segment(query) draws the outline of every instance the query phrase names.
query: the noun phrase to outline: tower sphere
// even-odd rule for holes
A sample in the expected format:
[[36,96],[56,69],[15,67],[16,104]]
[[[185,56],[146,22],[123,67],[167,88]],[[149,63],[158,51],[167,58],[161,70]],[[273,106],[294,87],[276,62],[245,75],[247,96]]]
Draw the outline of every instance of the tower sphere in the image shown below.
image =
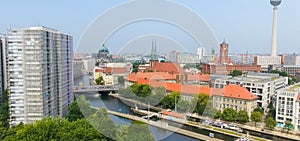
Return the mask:
[[270,2],[272,6],[276,6],[280,5],[282,0],[270,0]]

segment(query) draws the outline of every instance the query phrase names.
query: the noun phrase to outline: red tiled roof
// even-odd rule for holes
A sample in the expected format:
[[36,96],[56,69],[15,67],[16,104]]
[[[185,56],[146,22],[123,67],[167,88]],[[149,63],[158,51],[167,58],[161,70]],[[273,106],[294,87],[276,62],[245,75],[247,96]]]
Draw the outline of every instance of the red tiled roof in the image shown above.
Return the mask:
[[247,88],[241,87],[243,86],[228,84],[230,85],[225,86],[225,88],[218,90],[217,89],[214,93],[213,91],[213,95],[217,95],[226,97],[240,99],[249,100],[253,100],[259,98],[254,94],[253,94],[246,89]]
[[198,73],[200,74],[188,74],[187,77],[188,77],[188,81],[194,81],[198,80],[204,82],[208,82],[210,79],[210,75],[208,74],[204,74]]
[[177,63],[165,62],[155,62],[155,64],[153,68],[149,68],[156,72],[167,72],[175,74],[183,74],[184,72],[183,68]]
[[174,117],[179,118],[184,118],[185,116],[186,115],[175,112],[168,112],[167,110],[163,110],[162,113],[162,114]]

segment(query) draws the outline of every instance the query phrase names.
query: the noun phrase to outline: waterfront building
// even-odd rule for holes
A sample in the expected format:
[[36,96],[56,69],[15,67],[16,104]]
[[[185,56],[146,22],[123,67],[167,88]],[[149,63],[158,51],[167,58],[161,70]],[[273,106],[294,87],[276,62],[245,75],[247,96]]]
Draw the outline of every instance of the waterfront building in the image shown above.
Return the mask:
[[221,89],[212,89],[213,102],[213,106],[215,109],[223,111],[224,109],[228,108],[232,108],[238,112],[238,111],[243,110],[247,112],[250,117],[252,111],[257,107],[257,101],[258,97],[254,94],[250,92],[245,88],[239,85],[230,84]]
[[69,105],[74,101],[73,86],[72,64],[73,58],[73,45],[72,36],[60,32],[60,31],[42,26],[33,27],[18,29],[10,29],[8,32],[8,42],[7,47],[8,57],[9,106],[10,116],[9,122],[11,126],[17,125],[21,122],[25,124],[32,123],[45,117],[54,117],[58,116],[65,117],[67,114]]
[[267,110],[267,108],[272,99],[273,101],[278,91],[278,90],[285,87],[288,83],[288,78],[286,77],[281,77],[277,74],[256,73],[249,72],[248,75],[229,78],[219,78],[215,79],[214,84],[214,88],[223,88],[227,85],[229,84],[233,84],[240,85],[244,87],[250,92],[258,96],[257,103],[257,105]]
[[74,59],[73,64],[73,77],[74,79],[83,75],[84,68],[83,61],[80,59]]
[[282,89],[278,91],[277,97],[276,100],[276,120],[278,124],[277,126],[279,127],[283,127],[286,121],[290,121],[294,126],[294,128],[296,131],[300,131],[300,118],[299,120],[300,114],[300,83],[298,83]]
[[102,76],[105,84],[103,85],[112,85],[119,84],[118,79],[120,77],[126,78],[129,74],[132,69],[132,67],[131,63],[108,63],[104,65],[106,66],[96,67],[95,67],[93,72],[94,74],[94,79],[96,79]]
[[95,66],[96,63],[95,58],[88,58],[83,60],[82,59],[84,67],[84,71],[89,73],[93,72],[93,70]]

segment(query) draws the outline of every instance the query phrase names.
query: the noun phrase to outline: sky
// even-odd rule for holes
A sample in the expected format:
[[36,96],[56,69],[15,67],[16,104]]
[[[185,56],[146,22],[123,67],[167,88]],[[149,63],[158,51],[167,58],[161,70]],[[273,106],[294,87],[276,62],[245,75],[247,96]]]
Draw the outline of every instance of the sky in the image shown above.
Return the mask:
[[[0,29],[0,33],[6,33],[9,28],[17,28],[41,25],[57,29],[61,32],[71,34],[74,39],[74,48],[76,52],[96,52],[103,42],[112,53],[145,52],[150,52],[152,41],[155,40],[159,51],[180,50],[195,53],[198,47],[204,47],[208,51],[213,48],[218,51],[218,45],[210,46],[202,42],[199,45],[195,38],[180,28],[171,24],[159,21],[149,20],[145,20],[131,23],[124,26],[115,31],[104,41],[100,43],[101,33],[106,33],[109,26],[115,24],[109,21],[101,21],[104,25],[95,30],[100,36],[89,37],[87,42],[82,43],[90,26],[105,14],[117,7],[128,2],[123,0],[92,0],[86,1],[56,0],[48,1],[28,0],[24,1],[10,0],[8,1],[2,1],[0,10],[1,16]],[[233,53],[268,54],[271,49],[271,40],[273,13],[269,0],[229,0],[225,1],[221,0],[174,0],[170,2],[179,4],[195,13],[205,22],[216,38],[219,44],[225,39],[229,44],[229,52]],[[278,11],[278,54],[293,53],[300,54],[300,46],[298,42],[300,39],[300,11],[298,7],[300,0],[283,0]],[[195,21],[189,15],[185,16],[181,16],[180,10],[167,9],[164,11],[158,11],[163,14],[170,15],[178,20],[188,18],[185,22],[196,28],[204,29],[205,25]],[[144,5],[136,8],[138,12],[128,9],[123,9],[123,15],[114,16],[110,17],[112,21],[117,21],[128,16],[131,12],[142,13],[149,5]],[[151,8],[154,12],[158,6],[160,0],[151,0],[152,4]],[[198,30],[190,31],[191,32],[197,32]]]

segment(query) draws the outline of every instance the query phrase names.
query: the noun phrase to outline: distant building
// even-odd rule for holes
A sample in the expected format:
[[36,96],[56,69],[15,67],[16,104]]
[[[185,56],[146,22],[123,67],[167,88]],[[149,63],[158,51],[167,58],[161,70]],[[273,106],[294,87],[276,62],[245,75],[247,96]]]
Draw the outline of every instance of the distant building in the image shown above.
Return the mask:
[[104,85],[114,85],[119,83],[118,81],[118,77],[121,77],[126,78],[129,74],[132,69],[132,65],[129,63],[108,63],[104,66],[100,67],[95,67],[93,72],[94,74],[94,79],[96,79],[102,76],[105,83]]
[[74,79],[83,75],[84,65],[83,66],[83,61],[81,59],[79,60],[74,59],[73,64],[73,77]]
[[6,59],[7,61],[6,56],[6,42],[7,44],[6,39],[7,41],[6,36],[0,34],[0,105],[2,102],[2,95],[5,90],[7,87],[7,70]]
[[277,94],[277,90],[284,88],[288,83],[288,78],[286,77],[281,77],[277,74],[254,73],[253,73],[249,72],[246,76],[242,76],[230,78],[219,78],[215,79],[214,84],[214,88],[223,88],[227,85],[232,84],[240,85],[244,87],[250,92],[258,96],[257,103],[257,105],[267,110],[267,107],[276,94]]
[[245,73],[248,72],[259,72],[261,71],[261,67],[258,65],[246,65],[236,64],[228,65],[212,64],[202,64],[202,72],[205,73],[221,75],[227,75],[231,73],[231,72],[235,70],[239,70]]
[[175,63],[178,63],[178,57],[180,53],[177,51],[171,51],[167,56],[167,61]]
[[112,56],[109,52],[108,48],[103,44],[100,48],[98,52],[96,57],[97,61],[95,62],[100,63],[108,63],[112,62]]
[[257,56],[255,57],[254,58],[254,65],[259,65],[261,66],[261,70],[264,72],[268,72],[268,69],[270,65],[281,65],[281,57],[279,56]]
[[283,71],[287,73],[288,75],[292,76],[296,76],[296,74],[300,69],[300,65],[296,66],[297,65],[283,65],[281,69],[281,71]]
[[182,64],[195,64],[200,63],[200,59],[199,59],[198,55],[190,53],[179,53],[178,58],[178,59],[177,63]]
[[300,82],[300,69],[296,74],[297,83],[298,82]]
[[199,48],[197,48],[197,54],[200,60],[203,59],[201,58],[207,55],[205,48],[201,47]]
[[250,92],[245,88],[239,85],[236,85],[230,84],[221,89],[214,89],[212,90],[213,102],[213,106],[215,109],[223,111],[224,109],[228,108],[232,108],[238,112],[238,111],[243,110],[247,112],[249,116],[251,113],[257,106],[257,101],[258,97]]
[[8,41],[7,48],[8,56],[9,94],[9,104],[10,118],[9,122],[11,126],[17,125],[22,122],[22,123],[27,124],[32,123],[45,117],[55,117],[59,116],[64,117],[68,114],[68,108],[74,100],[73,87],[72,63],[73,59],[73,40],[71,35],[64,34],[59,31],[42,26],[33,27],[18,29],[12,29],[8,31]]
[[220,54],[219,63],[222,64],[229,64],[230,62],[228,55],[228,52],[229,46],[224,40],[224,42],[220,44]]
[[300,121],[299,117],[300,113],[300,83],[298,83],[293,85],[282,89],[278,91],[277,97],[276,100],[276,120],[278,124],[277,126],[280,127],[284,127],[284,125],[286,121],[290,121],[294,126],[294,128],[296,131],[300,131]]
[[84,69],[85,72],[89,72],[90,73],[91,71],[92,73],[96,63],[95,58],[90,58],[82,60],[83,61]]

